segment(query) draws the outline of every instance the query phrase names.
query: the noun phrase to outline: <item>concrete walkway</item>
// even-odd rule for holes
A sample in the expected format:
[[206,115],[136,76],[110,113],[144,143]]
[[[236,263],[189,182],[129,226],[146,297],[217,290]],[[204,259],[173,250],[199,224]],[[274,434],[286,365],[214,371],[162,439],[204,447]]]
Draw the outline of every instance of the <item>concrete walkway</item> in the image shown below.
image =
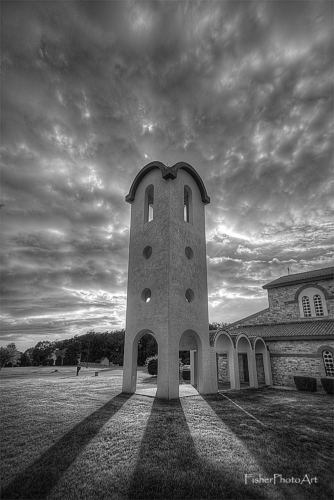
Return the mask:
[[[199,395],[198,391],[190,384],[179,385],[179,397],[181,398],[189,396],[192,396]],[[136,390],[135,394],[142,395],[150,397],[156,397],[157,386],[153,387],[147,388],[140,388]]]

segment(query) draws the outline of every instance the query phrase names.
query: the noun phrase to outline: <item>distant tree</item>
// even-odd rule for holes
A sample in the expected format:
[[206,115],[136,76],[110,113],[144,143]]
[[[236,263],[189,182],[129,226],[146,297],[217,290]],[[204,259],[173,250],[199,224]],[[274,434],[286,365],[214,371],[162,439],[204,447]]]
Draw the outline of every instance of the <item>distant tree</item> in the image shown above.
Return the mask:
[[19,359],[21,358],[21,354],[17,349],[15,344],[14,343],[10,343],[5,347],[1,347],[0,350],[0,371],[3,366],[4,366],[10,363],[12,367],[13,366],[17,364]]
[[1,370],[3,366],[10,362],[11,358],[11,354],[7,347],[0,347],[0,370]]
[[81,362],[94,362],[103,358],[106,357],[112,362],[121,364],[123,360],[124,344],[124,330],[119,330],[121,331],[103,332],[97,333],[93,331],[88,332],[84,336],[74,337],[81,342],[82,349],[81,356]]
[[141,339],[138,345],[138,358],[137,362],[139,366],[144,366],[147,358],[153,357],[153,356],[157,355],[158,349],[157,343],[154,337],[150,334],[145,334]]
[[61,356],[59,356],[56,358],[55,365],[57,366],[61,366],[62,364],[62,360]]
[[[32,356],[34,361],[38,361],[38,364],[44,364],[44,360],[46,360],[50,358],[55,349],[55,344],[54,342],[46,341],[41,341],[36,344],[36,345],[33,350]],[[38,360],[37,358],[39,358],[39,362]]]
[[[107,357],[113,363],[123,364],[124,344],[125,329],[108,332],[98,332],[90,331],[83,335],[59,341],[53,343],[48,341],[40,342],[32,349],[35,361],[37,358],[41,363],[45,357],[49,359],[52,353],[57,349],[61,351],[66,349],[66,355],[62,364],[77,364],[79,358],[84,363],[88,361],[91,362]],[[147,350],[145,357],[155,354],[157,349],[155,340],[152,336],[148,335],[148,339],[143,345],[143,351]],[[60,365],[58,359],[55,364]]]
[[180,361],[181,359],[182,364],[189,365],[190,363],[190,351],[179,351]]
[[20,362],[20,366],[27,367],[32,365],[32,361],[31,361],[30,357],[27,352],[24,352],[21,356]]
[[216,322],[211,322],[213,323],[209,323],[209,330],[217,330],[221,328],[223,328],[229,325],[227,324],[229,323],[223,323],[225,322],[220,323]]
[[80,360],[82,350],[81,343],[77,338],[73,338],[75,339],[71,339],[66,348],[66,352],[63,364],[66,365],[77,365],[79,360]]

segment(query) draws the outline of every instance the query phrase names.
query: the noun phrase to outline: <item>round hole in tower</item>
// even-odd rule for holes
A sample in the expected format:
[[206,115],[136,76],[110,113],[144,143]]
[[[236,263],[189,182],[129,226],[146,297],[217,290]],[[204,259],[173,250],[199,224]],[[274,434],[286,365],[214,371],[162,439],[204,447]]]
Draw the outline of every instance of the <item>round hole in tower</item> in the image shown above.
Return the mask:
[[186,301],[189,303],[193,301],[195,297],[194,293],[191,289],[187,289],[185,295]]
[[142,298],[143,302],[148,303],[151,299],[151,290],[147,288],[145,288],[142,293],[141,296],[141,300]]
[[149,259],[151,257],[152,253],[152,247],[150,246],[146,246],[144,250],[143,251],[143,256],[145,259]]
[[187,246],[185,249],[185,253],[186,257],[190,260],[192,260],[194,256],[194,253],[191,247]]

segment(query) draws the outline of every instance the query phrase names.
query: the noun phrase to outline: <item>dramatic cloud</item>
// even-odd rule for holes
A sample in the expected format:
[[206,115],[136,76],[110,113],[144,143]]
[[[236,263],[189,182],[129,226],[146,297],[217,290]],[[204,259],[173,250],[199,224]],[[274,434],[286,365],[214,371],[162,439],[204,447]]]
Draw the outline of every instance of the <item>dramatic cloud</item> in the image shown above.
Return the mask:
[[290,271],[294,273],[333,265],[333,103],[332,2],[317,1],[232,2],[187,0],[175,2],[158,1],[86,2],[2,2],[2,205],[2,345],[14,340],[21,349],[35,344],[38,340],[63,338],[91,330],[123,328],[125,317],[130,206],[123,201],[137,172],[152,159],[171,165],[181,160],[190,163],[202,177],[212,202],[206,208],[210,321],[231,322],[268,306],[262,285]]

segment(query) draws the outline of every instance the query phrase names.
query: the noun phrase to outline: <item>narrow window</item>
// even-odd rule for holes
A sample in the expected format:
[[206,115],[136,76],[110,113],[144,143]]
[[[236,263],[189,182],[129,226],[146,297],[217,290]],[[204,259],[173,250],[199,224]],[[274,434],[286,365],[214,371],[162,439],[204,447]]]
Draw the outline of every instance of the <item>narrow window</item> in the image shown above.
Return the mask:
[[321,296],[317,294],[313,296],[315,311],[316,316],[324,316],[324,314],[321,297]]
[[183,216],[184,214],[184,221],[190,223],[192,223],[192,195],[191,190],[188,186],[184,186],[184,204],[183,202],[184,209]]
[[333,377],[334,375],[333,352],[332,354],[332,352],[328,350],[324,350],[322,354],[323,355],[323,359],[326,375],[327,376]]
[[145,195],[144,217],[144,223],[149,222],[153,220],[153,215],[154,209],[153,211],[154,201],[154,187],[155,186],[151,185],[146,188]]
[[302,297],[302,302],[304,317],[311,317],[311,311],[309,297],[305,296]]

